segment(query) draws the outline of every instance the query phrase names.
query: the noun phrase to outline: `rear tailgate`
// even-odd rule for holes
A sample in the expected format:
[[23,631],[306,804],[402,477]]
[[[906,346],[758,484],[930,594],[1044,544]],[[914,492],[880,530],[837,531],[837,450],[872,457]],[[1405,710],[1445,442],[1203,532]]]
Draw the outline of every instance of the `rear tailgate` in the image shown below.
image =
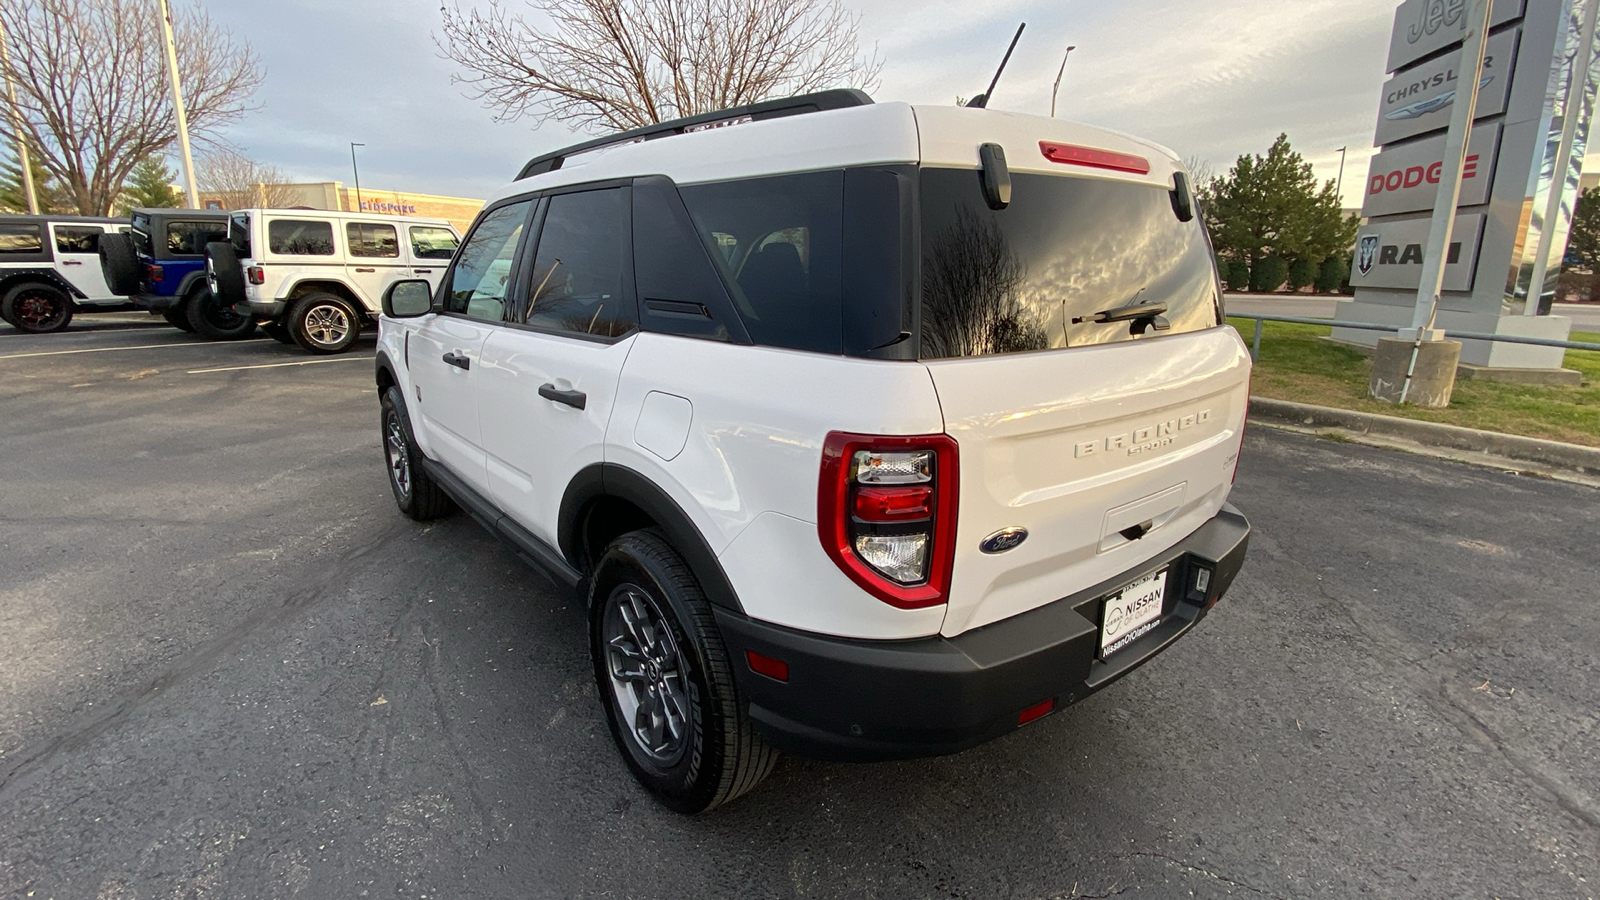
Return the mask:
[[[1242,341],[1231,327],[1215,327],[1185,334],[1047,352],[927,361],[943,410],[947,432],[959,443],[961,468],[956,560],[943,634],[950,636],[1032,609],[1137,567],[1179,541],[1219,511],[1231,487],[1246,411],[1250,363]],[[1012,526],[1028,529],[1028,539],[1009,551],[989,555],[978,548],[985,537]]]

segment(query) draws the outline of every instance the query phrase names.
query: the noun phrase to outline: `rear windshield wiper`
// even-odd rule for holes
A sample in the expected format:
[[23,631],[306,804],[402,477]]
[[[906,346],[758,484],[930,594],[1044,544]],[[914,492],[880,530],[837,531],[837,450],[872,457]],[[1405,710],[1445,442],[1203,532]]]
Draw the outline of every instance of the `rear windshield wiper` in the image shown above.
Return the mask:
[[1088,316],[1071,318],[1072,324],[1080,324],[1084,322],[1107,323],[1124,321],[1153,320],[1165,314],[1169,310],[1165,303],[1150,303],[1141,305],[1118,307],[1100,311]]

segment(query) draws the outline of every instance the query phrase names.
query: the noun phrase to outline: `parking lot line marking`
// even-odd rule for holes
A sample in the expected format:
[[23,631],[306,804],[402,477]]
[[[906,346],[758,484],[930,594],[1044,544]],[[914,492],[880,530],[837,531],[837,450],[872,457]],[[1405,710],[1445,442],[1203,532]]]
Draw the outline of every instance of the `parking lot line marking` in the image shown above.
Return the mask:
[[[36,352],[0,355],[0,360],[9,359],[102,352],[184,347],[193,347],[216,346],[211,342],[203,343],[170,343],[150,345],[139,345],[124,347],[112,347]],[[229,343],[244,344],[272,340],[269,338],[259,338]]]
[[318,359],[288,362],[212,368],[195,370],[188,370],[185,374],[197,374],[232,371],[298,366],[349,361],[371,361],[375,357],[367,356],[347,356],[330,359]]

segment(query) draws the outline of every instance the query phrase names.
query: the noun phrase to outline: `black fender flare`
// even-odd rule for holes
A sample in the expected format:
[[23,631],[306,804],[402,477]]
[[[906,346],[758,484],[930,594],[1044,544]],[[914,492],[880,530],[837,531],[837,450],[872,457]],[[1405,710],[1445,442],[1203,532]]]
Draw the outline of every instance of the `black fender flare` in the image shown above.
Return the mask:
[[716,606],[742,613],[743,609],[719,561],[700,531],[675,500],[660,487],[642,474],[616,463],[595,463],[579,471],[569,483],[561,502],[558,517],[558,549],[568,562],[588,575],[583,543],[583,530],[586,514],[596,501],[608,497],[631,503],[650,517],[688,564],[709,601]]
[[374,372],[375,380],[382,390],[383,382],[382,374],[387,372],[391,384],[397,386],[401,383],[398,373],[398,369],[390,358],[386,351],[380,350],[376,355]]
[[3,272],[4,281],[0,281],[0,293],[10,290],[17,281],[26,280],[44,282],[66,293],[70,299],[87,299],[87,295],[70,283],[52,268],[28,268],[26,269],[8,269]]
[[205,273],[202,269],[190,273],[186,275],[173,295],[177,302],[187,300],[189,295],[195,288],[196,283],[205,283]]

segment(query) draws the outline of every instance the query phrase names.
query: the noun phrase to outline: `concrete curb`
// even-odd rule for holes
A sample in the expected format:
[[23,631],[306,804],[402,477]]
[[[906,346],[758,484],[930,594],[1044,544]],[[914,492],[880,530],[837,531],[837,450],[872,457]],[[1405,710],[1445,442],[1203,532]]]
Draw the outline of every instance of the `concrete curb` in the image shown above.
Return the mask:
[[1339,428],[1363,435],[1401,439],[1429,447],[1461,451],[1491,457],[1480,461],[1502,465],[1507,461],[1527,462],[1571,471],[1588,476],[1600,476],[1600,449],[1555,441],[1485,431],[1454,426],[1252,396],[1249,409],[1251,419],[1301,428]]

